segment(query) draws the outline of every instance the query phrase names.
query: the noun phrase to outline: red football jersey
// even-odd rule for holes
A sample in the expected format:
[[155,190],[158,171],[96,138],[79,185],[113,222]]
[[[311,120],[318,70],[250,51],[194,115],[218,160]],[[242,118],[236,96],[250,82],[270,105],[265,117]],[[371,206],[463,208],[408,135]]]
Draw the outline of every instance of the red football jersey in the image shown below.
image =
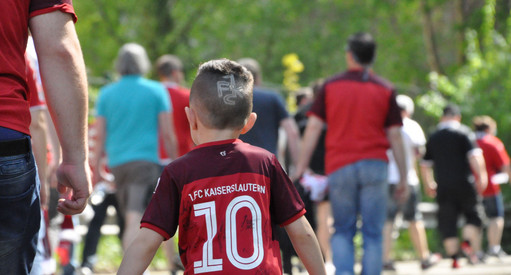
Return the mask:
[[492,135],[486,135],[478,140],[477,138],[477,143],[479,147],[483,150],[483,154],[485,161],[488,177],[488,184],[486,188],[483,193],[483,196],[494,196],[500,192],[500,185],[493,183],[492,178],[495,174],[499,173],[504,165],[508,165],[510,163],[510,159],[502,141],[496,137]]
[[154,230],[167,239],[174,235],[179,224],[179,250],[186,274],[208,273],[221,272],[225,274],[281,274],[280,248],[273,230],[274,225],[287,225],[302,216],[305,212],[304,205],[294,187],[274,155],[263,149],[244,143],[240,140],[224,140],[200,145],[187,154],[168,165],[164,170],[151,201],[142,219],[142,226]]
[[75,22],[77,20],[70,0],[1,0],[0,5],[0,86],[0,126],[15,130],[29,135],[29,126],[31,121],[29,109],[29,98],[31,97],[27,84],[25,59],[24,55],[28,36],[28,23],[31,18],[39,15],[53,12],[58,10],[62,12],[71,14]]
[[[163,83],[168,90],[172,105],[173,112],[174,129],[173,129],[177,139],[178,152],[178,156],[182,156],[191,150],[194,146],[193,141],[191,137],[189,125],[188,120],[186,116],[185,109],[189,104],[189,90],[174,83],[170,82],[165,82],[167,83]],[[163,145],[164,144],[161,135],[159,137],[159,145],[160,159],[164,161],[164,160],[169,158]]]
[[329,174],[346,165],[365,159],[377,159],[388,161],[387,151],[390,147],[386,134],[386,129],[392,126],[402,126],[402,119],[396,101],[396,97],[393,86],[387,81],[372,73],[368,74],[368,79],[364,81],[364,72],[360,70],[350,70],[344,73],[334,76],[326,81],[316,98],[308,114],[316,116],[325,122],[329,127],[326,133],[325,146],[326,150],[325,159],[325,172]]

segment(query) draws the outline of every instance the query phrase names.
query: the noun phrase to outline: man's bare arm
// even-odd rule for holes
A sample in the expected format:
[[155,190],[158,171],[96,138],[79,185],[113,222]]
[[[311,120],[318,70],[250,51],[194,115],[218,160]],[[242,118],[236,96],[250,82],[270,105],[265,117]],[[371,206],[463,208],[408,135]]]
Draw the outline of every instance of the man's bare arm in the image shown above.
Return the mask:
[[87,121],[88,103],[87,82],[84,63],[81,50],[72,19],[71,15],[59,11],[55,11],[33,17],[29,22],[39,60],[41,75],[49,110],[56,127],[62,149],[62,163],[58,169],[58,191],[65,196],[59,200],[58,210],[65,214],[77,214],[82,212],[85,207],[92,188],[88,160],[87,135]]
[[170,159],[173,160],[178,157],[177,140],[174,130],[175,129],[174,124],[172,113],[165,112],[160,113],[158,118],[159,126],[159,130],[163,140],[165,149]]
[[47,137],[51,145],[52,159],[51,163],[48,163],[48,172],[47,176],[50,187],[57,188],[57,181],[56,172],[61,161],[61,149],[60,144],[56,130],[50,114],[48,110],[49,109],[45,109],[45,113],[47,125],[48,126]]
[[307,124],[302,141],[300,145],[301,149],[300,149],[298,161],[296,167],[295,173],[290,177],[294,181],[301,177],[306,170],[309,165],[310,160],[313,153],[315,149],[322,131],[324,123],[321,119],[315,116],[310,116],[308,120]]
[[46,174],[47,168],[47,133],[48,129],[46,120],[45,115],[46,110],[43,108],[30,108],[31,118],[30,131],[32,138],[33,152],[35,160],[38,167],[38,175],[40,180],[41,186],[41,206],[46,209],[48,206],[49,192],[49,188]]
[[427,195],[432,198],[436,197],[436,193],[437,185],[436,181],[434,179],[432,165],[432,163],[428,161],[421,161],[420,163],[421,177],[424,184],[424,190]]
[[100,181],[103,180],[101,172],[102,170],[101,163],[102,165],[102,159],[104,155],[105,148],[106,130],[106,121],[104,117],[98,116],[95,120],[93,127],[94,133],[94,141],[93,152],[91,155],[91,167],[93,167],[93,183],[96,184]]
[[406,157],[404,145],[401,132],[401,126],[393,126],[387,129],[387,138],[390,144],[391,148],[396,164],[398,168],[400,177],[400,181],[397,187],[396,192],[396,198],[402,202],[406,201],[409,194],[408,186],[407,177],[408,170],[406,162]]
[[473,171],[475,178],[476,188],[480,195],[481,194],[482,194],[486,187],[488,183],[488,179],[485,162],[484,158],[480,149],[476,149],[478,150],[473,152],[469,153],[468,158],[471,169]]
[[298,164],[299,150],[299,144],[300,140],[298,127],[297,127],[296,123],[293,118],[289,117],[287,118],[282,120],[280,124],[280,126],[284,129],[285,133],[286,131],[288,148],[291,156],[292,162],[292,163],[296,168],[297,162]]

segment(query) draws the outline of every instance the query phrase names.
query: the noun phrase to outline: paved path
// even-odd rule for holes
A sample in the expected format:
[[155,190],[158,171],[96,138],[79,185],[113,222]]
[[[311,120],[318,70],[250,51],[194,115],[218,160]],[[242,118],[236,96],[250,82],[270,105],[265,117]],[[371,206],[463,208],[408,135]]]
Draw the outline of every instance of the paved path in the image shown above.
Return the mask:
[[[414,275],[418,274],[433,275],[511,275],[511,256],[507,256],[501,260],[494,258],[487,259],[487,263],[476,265],[468,265],[465,259],[460,259],[460,268],[456,269],[451,269],[451,260],[445,259],[433,267],[425,271],[422,271],[417,261],[409,261],[397,262],[395,264],[397,271],[393,272],[384,272],[383,275]],[[169,272],[163,271],[151,271],[149,275],[169,275]],[[303,275],[308,274],[305,272],[296,272],[292,275]],[[99,275],[113,275],[113,273],[95,273]],[[357,270],[359,269],[357,265]]]
[[485,264],[469,265],[465,259],[460,259],[460,268],[456,269],[452,269],[451,266],[452,260],[448,259],[444,259],[439,263],[426,271],[422,271],[417,261],[413,262],[397,262],[396,267],[397,271],[393,272],[385,272],[382,274],[387,275],[399,274],[406,275],[422,274],[441,275],[511,275],[511,256],[507,256],[501,260],[494,258],[489,258]]

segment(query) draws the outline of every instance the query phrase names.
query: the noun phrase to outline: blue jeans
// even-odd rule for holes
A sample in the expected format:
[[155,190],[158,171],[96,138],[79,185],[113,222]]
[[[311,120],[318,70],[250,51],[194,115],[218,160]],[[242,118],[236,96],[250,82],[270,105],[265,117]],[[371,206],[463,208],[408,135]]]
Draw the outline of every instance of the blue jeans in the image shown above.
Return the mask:
[[40,221],[39,183],[36,170],[35,161],[31,152],[26,154],[13,156],[0,157],[0,274],[27,274],[30,272],[36,251],[38,233]]
[[387,163],[382,160],[371,160],[362,160],[343,167],[329,175],[329,193],[334,221],[335,232],[332,238],[333,261],[336,268],[336,274],[348,275],[354,273],[355,251],[353,239],[357,231],[357,220],[359,213],[363,222],[361,229],[363,240],[362,275],[374,275],[382,273],[382,232],[384,223],[386,219],[387,183]]

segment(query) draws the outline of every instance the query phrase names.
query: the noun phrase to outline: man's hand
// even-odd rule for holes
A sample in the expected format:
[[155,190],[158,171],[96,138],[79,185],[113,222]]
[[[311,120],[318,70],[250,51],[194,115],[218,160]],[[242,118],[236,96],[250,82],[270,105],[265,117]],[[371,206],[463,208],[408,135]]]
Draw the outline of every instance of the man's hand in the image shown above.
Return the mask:
[[86,162],[78,164],[62,163],[60,166],[57,171],[58,185],[57,190],[61,195],[58,203],[57,210],[66,215],[72,215],[81,213],[85,208],[92,189],[89,165]]
[[437,194],[436,190],[437,188],[437,183],[435,182],[431,182],[429,183],[425,183],[424,186],[424,190],[427,196],[432,197],[430,198],[435,198]]
[[482,195],[484,191],[486,188],[487,183],[486,183],[482,181],[476,177],[475,183],[475,187],[478,194],[481,195]]
[[396,199],[400,204],[404,204],[408,199],[410,194],[410,192],[408,184],[406,180],[402,180],[404,181],[400,181],[398,185],[397,184],[396,189],[394,193],[394,199]]

